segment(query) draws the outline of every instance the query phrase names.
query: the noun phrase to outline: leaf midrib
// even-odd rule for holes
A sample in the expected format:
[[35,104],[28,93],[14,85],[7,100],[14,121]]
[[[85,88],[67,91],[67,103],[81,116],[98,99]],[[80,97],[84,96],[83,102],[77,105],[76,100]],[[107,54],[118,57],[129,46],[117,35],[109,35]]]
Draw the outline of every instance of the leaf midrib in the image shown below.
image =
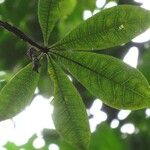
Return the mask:
[[[101,35],[101,38],[103,34],[108,34],[106,33],[110,32],[114,30],[117,30],[119,26],[123,24],[124,23],[126,26],[127,22],[122,22],[121,24],[120,22],[120,25],[114,27],[113,25],[113,27],[106,30],[107,29],[103,29],[102,31],[102,28],[100,32],[95,32],[89,33],[91,34],[87,33],[87,36],[89,34],[91,36],[100,35]],[[74,43],[74,42],[82,40],[84,37],[81,37],[77,38],[73,39],[75,40],[66,41],[68,42],[64,42],[62,41],[66,39],[65,38],[59,41],[50,47],[48,48],[57,48],[69,43],[70,45],[70,43]],[[132,22],[128,22],[128,23],[132,25],[133,24],[138,23],[134,21],[130,21]],[[71,32],[67,35],[68,36]],[[123,29],[124,31],[126,30],[124,29]]]
[[80,66],[89,70],[97,75],[98,74],[111,82],[113,82],[118,85],[123,87],[124,88],[125,88],[130,91],[144,98],[148,98],[143,95],[139,93],[133,89],[132,90],[129,86],[121,85],[120,83],[113,80],[112,81],[112,77],[111,80],[106,76],[101,73],[94,70],[86,66],[85,66],[82,64],[78,62],[73,60],[70,58],[64,56],[57,53],[53,52],[54,54],[66,59],[67,60],[68,60]]
[[[74,118],[71,118],[73,117],[69,114],[72,114],[70,110],[66,101],[64,97],[64,96],[63,92],[59,83],[59,79],[56,71],[55,68],[51,62],[51,64],[55,73],[56,81],[57,79],[58,88],[60,89],[60,93],[62,98],[65,103],[66,108],[64,108],[68,111],[66,111],[71,121],[72,119],[73,121],[74,122]],[[77,131],[80,130],[74,126],[74,123],[72,124],[71,125],[73,128],[74,129]],[[80,137],[76,136],[80,134],[74,134],[74,137],[75,135],[77,139],[78,138]],[[80,131],[78,132],[80,133]]]
[[46,37],[45,41],[46,39],[45,43],[46,41],[45,45],[45,47],[48,43],[47,39],[48,41],[48,28],[49,24],[50,12],[51,3],[49,3],[48,8],[48,14],[46,24]]

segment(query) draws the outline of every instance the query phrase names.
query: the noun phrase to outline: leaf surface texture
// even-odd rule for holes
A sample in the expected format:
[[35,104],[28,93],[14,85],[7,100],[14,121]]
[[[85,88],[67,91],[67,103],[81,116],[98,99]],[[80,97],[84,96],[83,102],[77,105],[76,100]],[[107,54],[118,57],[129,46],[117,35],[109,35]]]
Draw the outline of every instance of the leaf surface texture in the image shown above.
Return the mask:
[[48,45],[49,37],[51,32],[54,27],[55,24],[58,20],[60,16],[59,4],[61,0],[39,0],[38,9],[38,16],[40,25],[43,33],[45,47],[46,46]]
[[53,102],[54,106],[53,118],[56,129],[63,138],[64,140],[77,147],[81,150],[87,150],[89,143],[90,137],[90,133],[88,120],[85,107],[79,94],[68,78],[64,73],[60,67],[52,60],[51,59],[51,63],[49,67],[49,72],[54,82],[54,98]]
[[150,25],[150,11],[144,9],[140,7],[128,5],[121,5],[123,6],[118,6],[107,9],[104,10],[90,18],[82,23],[76,28],[73,30],[65,37],[49,48],[64,50],[68,49],[75,50],[99,50],[108,48],[120,45],[128,42],[136,36],[145,31]]
[[25,108],[31,101],[34,94],[35,89],[37,85],[39,77],[39,74],[36,72],[32,70],[32,66],[33,65],[29,64],[18,72],[3,88],[0,93],[0,120],[8,119],[15,116],[17,114]]
[[124,63],[120,60],[116,58],[109,56],[87,52],[62,52],[56,53],[55,51],[57,61],[64,65],[65,69],[66,67],[70,73],[75,77],[94,95],[98,97],[106,104],[112,107],[120,109],[138,109],[142,108],[147,107],[150,105],[150,88],[148,83],[144,76],[136,69],[133,68]]

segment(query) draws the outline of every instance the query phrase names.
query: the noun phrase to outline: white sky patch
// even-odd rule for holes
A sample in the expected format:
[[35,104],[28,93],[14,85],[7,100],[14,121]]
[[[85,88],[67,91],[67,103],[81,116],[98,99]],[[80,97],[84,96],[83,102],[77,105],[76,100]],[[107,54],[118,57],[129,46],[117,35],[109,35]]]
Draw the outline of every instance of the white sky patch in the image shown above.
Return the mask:
[[[150,39],[150,29],[147,30],[143,33],[136,37],[131,41],[135,42],[140,43],[149,41]],[[144,9],[150,10],[150,0],[134,0],[137,2],[142,3],[142,6],[140,7],[146,8]]]
[[149,108],[145,110],[146,117],[150,117],[150,108]]
[[133,39],[132,41],[136,43],[140,43],[149,41],[150,39],[150,28],[148,29],[144,32],[138,36]]
[[0,4],[4,3],[6,1],[4,0],[0,0]]
[[117,119],[113,119],[111,122],[110,127],[113,128],[117,128],[119,125],[119,120]]
[[69,75],[67,75],[70,81],[72,82],[72,77]]
[[143,0],[143,2],[142,7],[148,10],[150,10],[150,1],[148,0]]
[[33,146],[37,149],[40,149],[45,146],[45,142],[43,138],[41,137],[36,138],[33,142]]
[[96,0],[96,6],[97,8],[101,8],[105,5],[106,1],[107,0]]
[[89,111],[89,113],[93,115],[93,118],[90,118],[89,120],[91,132],[94,132],[96,129],[97,125],[101,123],[102,122],[107,120],[107,114],[105,112],[101,111],[102,105],[103,105],[101,100],[99,99],[95,99],[95,100],[92,105]]
[[135,131],[135,126],[131,123],[127,123],[123,125],[120,130],[121,130],[122,133],[133,134]]
[[89,120],[90,128],[91,132],[94,132],[96,129],[97,125],[107,120],[107,114],[105,112],[101,111],[100,111],[94,115],[92,119],[91,117]]
[[[34,129],[34,132],[41,130],[44,128],[54,128],[53,122],[51,116],[51,115],[53,112],[53,107],[54,106],[50,105],[50,100],[49,100],[45,98],[40,95],[37,95],[33,100],[33,101],[30,106],[29,106],[21,113],[14,118],[15,123],[16,121],[16,126],[23,128],[22,127],[24,123],[26,128],[27,127],[28,129],[33,131]],[[29,125],[27,124],[32,123]]]
[[88,18],[92,17],[92,12],[89,10],[84,10],[83,15],[83,20],[87,20]]
[[139,51],[137,47],[131,47],[129,50],[129,51],[124,58],[123,61],[129,65],[135,68],[137,67],[138,59]]
[[1,147],[0,145],[0,150],[8,150],[4,147]]
[[102,107],[102,101],[99,99],[95,99],[90,109],[90,114],[94,115],[98,113],[99,113],[99,112]]
[[90,115],[90,110],[88,109],[86,109],[87,115],[90,116],[91,114]]
[[89,120],[90,128],[91,132],[93,133],[96,129],[97,125],[98,125],[96,120],[94,118],[90,118]]
[[38,94],[39,93],[39,89],[37,88],[36,87],[34,94]]
[[[135,2],[144,3],[144,0],[134,0]],[[148,0],[146,0],[146,1],[147,1]]]
[[100,10],[99,9],[95,9],[93,12],[93,16],[94,15],[100,12]]
[[110,2],[104,6],[106,7],[104,8],[110,8],[118,5],[117,4],[116,2]]
[[141,3],[143,8],[150,10],[150,1],[148,0],[133,0],[140,3]]
[[105,112],[101,111],[98,113],[96,113],[98,114],[94,116],[95,120],[97,120],[98,124],[102,122],[107,120],[107,114]]
[[124,25],[123,24],[119,26],[119,30],[123,30],[124,29]]
[[10,135],[14,129],[14,127],[11,120],[8,120],[0,122],[0,146],[2,146],[6,144]]
[[14,129],[11,133],[8,140],[9,141],[13,143],[18,146],[20,146],[26,144],[28,142],[29,138],[30,137],[32,136],[32,133],[29,137],[28,133],[27,135],[26,133],[24,137],[22,133],[22,132],[19,131]]
[[0,76],[2,76],[6,75],[6,72],[4,71],[0,71]]
[[4,79],[0,79],[0,82],[4,82],[5,80]]
[[120,110],[117,117],[118,117],[119,120],[122,120],[126,119],[131,112],[131,110]]
[[11,120],[10,119],[2,122],[0,122],[0,146],[5,144],[9,141],[14,143],[19,146],[25,144],[33,134],[36,134],[42,131],[44,128],[55,129],[53,121],[51,116],[53,112],[53,106],[49,104],[51,99],[47,99],[39,95],[37,96],[36,96],[30,106],[29,106],[22,112],[15,117],[14,116],[13,121]]
[[59,147],[55,144],[50,144],[49,146],[49,150],[59,150]]

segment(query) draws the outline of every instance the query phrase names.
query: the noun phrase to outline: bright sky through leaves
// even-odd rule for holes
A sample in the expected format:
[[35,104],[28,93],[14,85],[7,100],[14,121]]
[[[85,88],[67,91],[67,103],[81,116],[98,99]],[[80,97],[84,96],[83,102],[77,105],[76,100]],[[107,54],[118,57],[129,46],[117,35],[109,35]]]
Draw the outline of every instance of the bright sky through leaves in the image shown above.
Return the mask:
[[124,62],[131,66],[135,68],[137,67],[138,59],[138,55],[139,53],[138,48],[134,47],[131,47],[126,55],[123,60]]
[[[37,133],[43,129],[44,128],[54,128],[54,126],[51,118],[49,114],[52,114],[53,110],[53,106],[49,104],[49,100],[43,98],[43,97],[39,96],[34,99],[34,100],[30,107],[26,108],[24,111],[14,118],[15,124],[16,124],[16,128],[14,128],[14,123],[10,120],[5,121],[0,123],[0,145],[2,145],[6,144],[7,140],[9,140],[15,142],[19,145],[27,141],[30,136],[32,136],[32,134]],[[99,100],[95,100],[90,110],[94,116],[91,120],[90,118],[91,132],[95,131],[97,124],[98,124],[107,119],[107,115],[106,113],[101,111],[102,104]],[[129,50],[123,61],[134,67],[138,66],[137,65],[138,53],[138,49],[134,47]],[[124,125],[121,128],[121,132],[131,134],[135,132],[135,128],[133,124],[129,123]],[[143,34],[134,39],[133,41],[137,42],[144,42],[144,40],[148,41],[150,38],[150,29]],[[89,10],[85,10],[83,14],[83,19],[85,20],[93,15],[93,14],[94,13]],[[142,8],[143,7],[147,9],[150,9],[150,1],[148,0],[137,0],[135,1],[139,1],[143,2]],[[120,122],[116,119],[111,122],[111,127],[114,128],[118,127],[119,123]],[[49,145],[49,150],[59,150],[58,146],[54,144]],[[105,0],[102,1],[101,5],[99,4],[100,0],[97,0],[96,4],[97,8],[100,8],[104,6],[105,2]],[[113,3],[109,3],[106,7],[111,7],[117,4]],[[150,116],[150,111],[148,108],[145,112],[147,116]],[[4,2],[4,0],[0,0],[0,4]],[[118,119],[122,120],[121,119],[121,118],[118,113]],[[30,126],[29,127],[28,122],[30,122]],[[0,72],[0,76],[2,73],[4,72]],[[35,145],[37,146],[35,140]],[[0,149],[3,150],[1,147]]]
[[59,147],[55,144],[50,144],[49,149],[50,150],[59,150]]
[[135,126],[131,123],[127,123],[125,124],[121,127],[121,131],[122,133],[133,134],[135,131]]
[[110,127],[113,128],[117,128],[119,125],[119,120],[117,119],[113,119],[111,122]]
[[6,0],[0,0],[0,4],[1,4]]

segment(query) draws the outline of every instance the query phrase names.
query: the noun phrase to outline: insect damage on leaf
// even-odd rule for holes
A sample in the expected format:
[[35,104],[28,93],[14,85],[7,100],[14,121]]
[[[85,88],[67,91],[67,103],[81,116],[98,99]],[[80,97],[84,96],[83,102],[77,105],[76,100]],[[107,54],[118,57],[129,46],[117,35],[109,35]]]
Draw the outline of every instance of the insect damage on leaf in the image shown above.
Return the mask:
[[33,70],[37,72],[38,74],[39,70],[40,66],[41,66],[39,60],[37,53],[37,50],[33,47],[32,47],[28,49],[27,53],[28,57],[32,60],[33,68]]

